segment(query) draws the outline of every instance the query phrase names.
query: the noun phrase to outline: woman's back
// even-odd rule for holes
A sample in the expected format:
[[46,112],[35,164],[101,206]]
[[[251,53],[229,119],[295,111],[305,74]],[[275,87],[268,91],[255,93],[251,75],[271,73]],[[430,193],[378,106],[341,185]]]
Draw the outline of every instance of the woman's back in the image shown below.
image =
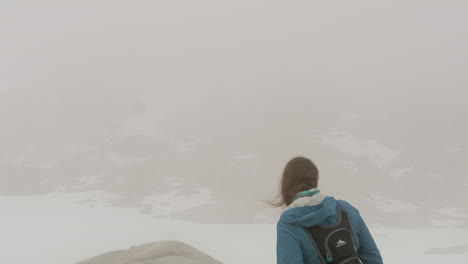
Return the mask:
[[[278,201],[270,203],[274,206],[287,206],[277,224],[277,264],[299,264],[344,263],[343,259],[353,260],[349,264],[359,263],[358,257],[365,264],[383,264],[380,253],[371,235],[358,210],[346,201],[337,201],[334,197],[322,195],[317,187],[319,180],[319,172],[316,166],[310,159],[299,156],[290,160],[284,169],[281,181]],[[332,230],[339,223],[340,233],[347,239],[342,239],[336,235],[338,231]],[[328,242],[336,243],[336,249],[332,250]],[[343,214],[345,223],[341,223]],[[337,238],[336,242],[330,238]],[[347,242],[350,237],[352,241]]]
[[[339,207],[335,198],[319,194],[314,197],[301,197],[294,201],[283,213],[277,225],[277,264],[293,263],[316,264],[323,263],[325,258],[318,252],[317,247],[312,239],[308,234],[306,228],[319,225],[326,226],[333,226],[339,223],[342,219]],[[364,264],[378,264],[383,263],[378,249],[369,231],[357,209],[345,201],[338,201],[347,214],[352,231],[358,257],[359,257]],[[297,204],[302,204],[296,208]]]

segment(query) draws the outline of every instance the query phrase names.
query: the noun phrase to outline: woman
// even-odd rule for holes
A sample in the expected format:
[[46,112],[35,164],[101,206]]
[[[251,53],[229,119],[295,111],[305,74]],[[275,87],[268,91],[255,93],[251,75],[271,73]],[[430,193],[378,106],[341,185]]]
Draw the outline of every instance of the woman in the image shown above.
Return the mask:
[[318,188],[319,172],[316,166],[311,160],[304,157],[295,157],[287,163],[282,176],[279,202],[270,203],[277,207],[286,206],[277,224],[277,264],[298,264],[345,263],[382,264],[382,258],[372,236],[357,209],[347,202],[341,200],[337,201],[334,197],[323,195]]

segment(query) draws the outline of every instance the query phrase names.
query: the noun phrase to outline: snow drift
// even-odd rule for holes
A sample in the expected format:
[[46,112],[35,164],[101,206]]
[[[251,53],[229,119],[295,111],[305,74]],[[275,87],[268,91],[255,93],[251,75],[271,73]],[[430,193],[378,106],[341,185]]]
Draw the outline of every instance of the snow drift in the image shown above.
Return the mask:
[[176,241],[160,241],[162,242],[157,242],[145,244],[138,246],[132,246],[130,249],[113,251],[82,261],[76,264],[156,264],[223,264],[218,261],[198,250],[184,243]]

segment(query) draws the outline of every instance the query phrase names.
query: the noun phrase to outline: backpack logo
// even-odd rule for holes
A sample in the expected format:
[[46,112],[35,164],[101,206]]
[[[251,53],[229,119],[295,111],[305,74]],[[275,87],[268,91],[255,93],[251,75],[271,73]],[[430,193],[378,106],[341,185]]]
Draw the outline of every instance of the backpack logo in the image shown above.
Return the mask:
[[347,244],[347,242],[340,239],[336,244],[336,246],[337,248]]

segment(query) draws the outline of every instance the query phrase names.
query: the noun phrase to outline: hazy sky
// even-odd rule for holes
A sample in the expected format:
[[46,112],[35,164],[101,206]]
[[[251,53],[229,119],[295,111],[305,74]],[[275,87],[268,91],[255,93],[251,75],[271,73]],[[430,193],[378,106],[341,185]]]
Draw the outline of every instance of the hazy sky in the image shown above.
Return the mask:
[[[467,153],[468,115],[467,99],[468,43],[468,5],[463,1],[324,1],[320,2],[260,1],[94,1],[1,1],[0,13],[0,194],[18,195],[47,193],[62,187],[69,191],[97,189],[108,191],[121,197],[114,204],[137,206],[146,203],[145,197],[171,190],[199,193],[202,201],[222,200],[240,221],[248,221],[256,209],[246,209],[253,199],[266,198],[276,190],[282,167],[292,155],[307,154],[319,164],[326,189],[354,201],[368,210],[374,221],[387,224],[385,214],[397,211],[442,221],[449,217],[453,224],[466,226],[468,178],[464,157]],[[434,188],[446,192],[449,203],[433,199]],[[358,194],[348,187],[349,183],[362,190]],[[190,214],[192,220],[209,221]],[[247,191],[244,196],[238,197],[239,189]],[[220,209],[208,206],[206,210],[213,212]]]

